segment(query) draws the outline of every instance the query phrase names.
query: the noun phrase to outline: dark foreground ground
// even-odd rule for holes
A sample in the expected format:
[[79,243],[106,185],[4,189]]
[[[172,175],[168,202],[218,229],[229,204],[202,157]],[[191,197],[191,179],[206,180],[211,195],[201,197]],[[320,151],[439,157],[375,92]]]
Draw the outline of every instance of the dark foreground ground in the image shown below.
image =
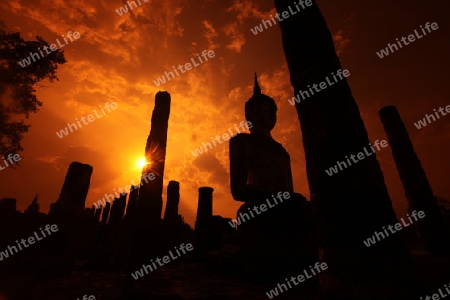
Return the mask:
[[[131,297],[127,299],[212,299],[222,300],[229,299],[269,299],[265,293],[275,287],[274,283],[263,283],[250,279],[238,279],[239,274],[223,274],[209,268],[203,263],[186,263],[181,265],[170,264],[160,268],[136,281],[134,293],[140,296]],[[93,295],[100,300],[121,299],[125,274],[121,272],[89,272],[75,271],[68,278],[53,279],[39,283],[38,279],[27,276],[16,276],[1,280],[0,285],[0,300],[32,299],[43,300],[82,299],[83,295]],[[416,252],[413,257],[420,271],[419,275],[422,281],[434,287],[435,291],[450,283],[450,258],[433,258]],[[278,299],[316,299],[318,284],[317,280],[310,279],[274,298]],[[416,295],[418,299],[425,295]]]

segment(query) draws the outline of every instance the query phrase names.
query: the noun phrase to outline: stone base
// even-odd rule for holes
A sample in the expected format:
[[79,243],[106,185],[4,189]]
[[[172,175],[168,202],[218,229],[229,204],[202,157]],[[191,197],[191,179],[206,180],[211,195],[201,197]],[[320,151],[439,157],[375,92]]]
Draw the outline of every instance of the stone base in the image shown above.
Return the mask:
[[382,255],[375,251],[373,253],[365,252],[351,252],[351,250],[339,253],[336,249],[332,254],[322,259],[330,266],[325,272],[321,273],[320,278],[321,287],[319,300],[346,299],[370,300],[383,299],[411,299],[417,297],[421,294],[421,282],[418,280],[415,268],[408,256],[403,257],[386,254]]
[[223,270],[239,274],[243,276],[257,278],[273,278],[277,277],[281,274],[293,272],[296,273],[310,265],[318,261],[318,251],[313,241],[305,242],[305,237],[299,236],[294,236],[287,238],[266,239],[265,237],[249,234],[235,233],[237,234],[227,235],[219,251],[211,251],[206,254],[206,259],[209,264]]

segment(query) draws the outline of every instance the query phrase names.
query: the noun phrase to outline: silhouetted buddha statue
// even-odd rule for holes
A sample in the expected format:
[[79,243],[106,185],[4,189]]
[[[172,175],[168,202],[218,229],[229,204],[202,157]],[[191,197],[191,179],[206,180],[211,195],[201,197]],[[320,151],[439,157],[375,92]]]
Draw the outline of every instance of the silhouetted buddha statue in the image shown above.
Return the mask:
[[[262,94],[255,75],[254,95],[245,103],[245,116],[247,121],[251,122],[250,134],[239,134],[230,139],[230,174],[232,195],[235,200],[245,202],[239,209],[237,215],[240,219],[242,225],[238,225],[238,232],[270,237],[281,236],[304,235],[306,226],[311,228],[312,224],[305,220],[311,213],[310,205],[303,196],[293,191],[293,183],[289,155],[282,145],[274,140],[271,135],[271,131],[275,126],[277,118],[276,114],[277,108],[275,101],[269,96]],[[261,204],[266,204],[267,209],[259,214],[254,210],[255,206],[259,208]],[[279,197],[280,193],[289,193],[289,198]],[[252,216],[251,218],[243,218],[244,214]]]

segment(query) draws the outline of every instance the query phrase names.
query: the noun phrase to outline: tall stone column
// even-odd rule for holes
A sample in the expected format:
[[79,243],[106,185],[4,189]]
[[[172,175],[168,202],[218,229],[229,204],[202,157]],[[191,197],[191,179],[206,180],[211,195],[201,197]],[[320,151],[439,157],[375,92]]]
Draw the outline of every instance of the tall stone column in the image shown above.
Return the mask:
[[420,236],[427,249],[434,254],[448,254],[448,238],[445,232],[443,220],[431,187],[410,139],[409,135],[396,107],[394,106],[388,106],[381,109],[379,113],[390,144],[398,172],[405,190],[405,194],[409,204],[409,210],[410,214],[414,211],[424,211],[425,217],[414,224],[418,230]]
[[152,113],[150,133],[147,140],[145,148],[145,154],[148,164],[143,168],[141,181],[142,185],[139,190],[139,195],[136,207],[136,217],[133,223],[132,228],[130,267],[135,268],[145,262],[157,253],[161,247],[162,242],[160,237],[162,229],[162,221],[161,217],[162,209],[162,197],[167,138],[168,124],[170,109],[171,98],[169,93],[159,91],[155,96],[155,105]]
[[[280,16],[285,10],[290,16],[278,23],[281,29],[283,47],[290,74],[290,80],[296,96],[305,91],[309,92],[309,97],[300,97],[301,101],[295,105],[301,126],[311,200],[316,214],[318,241],[320,260],[327,263],[329,268],[320,275],[323,298],[338,299],[369,299],[367,295],[380,299],[388,295],[402,295],[400,289],[404,289],[397,282],[401,272],[406,272],[401,263],[408,261],[409,254],[399,234],[390,236],[371,247],[366,247],[363,241],[372,236],[375,231],[381,231],[383,226],[394,225],[397,221],[376,155],[372,154],[331,176],[324,172],[340,161],[346,161],[346,156],[355,155],[369,147],[368,135],[357,106],[345,77],[340,78],[335,74],[342,68],[335,50],[332,36],[317,4],[313,1],[311,6],[296,4],[301,10],[291,16],[290,9],[296,11],[292,0],[275,0],[275,7]],[[316,91],[313,84],[319,85],[322,81],[327,87]]]
[[139,191],[139,198],[138,205],[139,209],[140,221],[146,220],[152,227],[160,225],[162,208],[162,202],[163,182],[167,139],[168,123],[170,112],[170,108],[171,98],[169,92],[158,92],[155,97],[155,104],[151,120],[151,126],[150,133],[148,137],[145,149],[145,155],[149,164],[144,167],[141,182],[145,182]]

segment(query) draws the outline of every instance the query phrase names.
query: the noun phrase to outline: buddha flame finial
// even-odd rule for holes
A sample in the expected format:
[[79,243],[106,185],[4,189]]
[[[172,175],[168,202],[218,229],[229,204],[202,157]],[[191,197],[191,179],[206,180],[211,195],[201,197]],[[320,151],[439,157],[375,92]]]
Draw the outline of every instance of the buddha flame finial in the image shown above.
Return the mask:
[[257,76],[256,72],[255,71],[254,78],[254,95],[261,95],[261,89],[258,83]]
[[274,115],[277,111],[277,106],[274,99],[262,93],[260,86],[259,87],[256,71],[254,77],[254,88],[253,95],[248,100],[245,104],[245,116],[247,121],[254,122],[256,117],[259,113],[262,106],[268,106]]

